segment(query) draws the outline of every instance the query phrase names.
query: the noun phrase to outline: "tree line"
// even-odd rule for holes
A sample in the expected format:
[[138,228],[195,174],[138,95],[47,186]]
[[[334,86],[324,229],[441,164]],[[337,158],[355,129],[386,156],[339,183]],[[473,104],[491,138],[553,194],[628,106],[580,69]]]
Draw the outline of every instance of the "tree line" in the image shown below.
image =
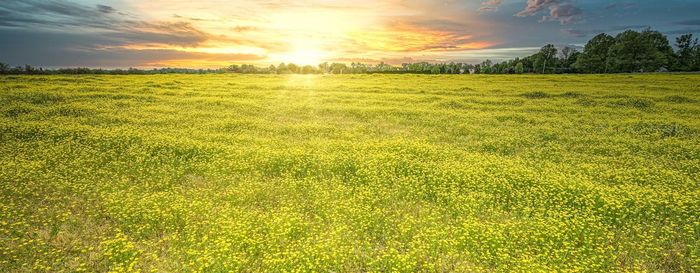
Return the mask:
[[683,72],[700,71],[700,46],[697,39],[691,34],[680,35],[675,41],[675,52],[667,37],[660,32],[648,28],[642,31],[627,30],[614,36],[602,33],[589,40],[581,51],[573,47],[567,46],[559,49],[551,44],[545,45],[535,54],[522,58],[517,58],[498,63],[487,60],[478,64],[458,63],[431,63],[427,62],[405,63],[399,66],[390,65],[383,62],[375,65],[354,62],[349,65],[342,63],[323,63],[317,66],[306,65],[302,66],[291,63],[259,67],[251,64],[235,65],[217,69],[164,68],[147,70],[133,68],[108,70],[104,69],[76,68],[46,69],[33,67],[28,65],[13,67],[0,62],[0,74],[156,74],[179,73],[197,74],[216,73],[271,74],[349,74],[382,73],[445,74],[521,74],[525,73],[546,74],[581,73],[622,73],[645,72]]
[[224,69],[199,69],[177,68],[169,68],[139,69],[135,68],[123,69],[108,69],[96,68],[98,69],[80,67],[76,68],[68,68],[48,69],[40,67],[35,67],[30,65],[18,66],[13,67],[4,63],[0,62],[0,74],[13,75],[25,74],[30,75],[66,74],[109,74],[118,75],[141,74],[198,74],[221,73],[225,73]]

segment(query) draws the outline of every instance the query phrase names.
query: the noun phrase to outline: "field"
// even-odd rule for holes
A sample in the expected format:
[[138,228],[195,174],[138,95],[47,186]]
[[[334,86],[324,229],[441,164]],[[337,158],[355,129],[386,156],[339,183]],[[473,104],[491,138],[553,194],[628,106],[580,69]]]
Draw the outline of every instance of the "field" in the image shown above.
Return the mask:
[[58,271],[255,272],[511,272],[516,271],[605,272],[626,271],[659,272],[700,272],[700,75],[479,76],[383,75],[222,75],[86,76],[2,76],[0,80],[0,272]]

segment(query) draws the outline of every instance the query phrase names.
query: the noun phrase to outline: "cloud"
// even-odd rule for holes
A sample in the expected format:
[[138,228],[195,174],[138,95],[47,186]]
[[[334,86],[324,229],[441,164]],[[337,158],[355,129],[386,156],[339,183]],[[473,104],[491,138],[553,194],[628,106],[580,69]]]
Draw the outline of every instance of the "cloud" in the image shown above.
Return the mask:
[[700,28],[695,28],[693,29],[681,29],[675,30],[663,31],[664,34],[674,35],[685,34],[700,34]]
[[99,4],[96,6],[98,10],[99,11],[103,13],[113,13],[117,11],[113,8],[114,7],[103,5],[99,5]]
[[437,52],[467,50],[487,48],[496,44],[495,42],[480,40],[471,33],[465,30],[470,29],[469,25],[455,21],[442,19],[442,20],[435,19],[423,20],[412,18],[396,18],[393,22],[389,23],[378,29],[354,33],[353,38],[354,47],[361,51],[419,52]]
[[617,8],[628,9],[636,8],[637,7],[637,3],[630,2],[626,3],[622,3],[614,2],[609,4],[604,8],[607,10],[612,10]]
[[623,31],[631,29],[642,29],[650,27],[649,25],[620,25],[618,26],[612,26],[608,28],[608,31]]
[[569,36],[578,37],[585,37],[601,33],[612,32],[619,32],[632,29],[633,30],[637,30],[644,29],[650,27],[647,25],[623,25],[619,26],[613,26],[603,29],[575,29],[571,28],[567,29],[561,29],[561,32]]
[[246,32],[251,31],[258,30],[258,28],[253,26],[237,26],[232,28],[232,30],[236,32]]
[[[121,13],[112,7],[103,5],[87,6],[66,1],[48,1],[28,0],[24,1],[2,0],[0,6],[0,59],[11,63],[56,66],[64,65],[75,66],[105,66],[109,67],[148,66],[153,63],[171,63],[178,60],[212,62],[219,61],[257,61],[265,57],[265,53],[248,49],[257,46],[259,42],[210,34],[196,27],[186,20],[146,21],[133,16]],[[197,49],[203,46],[211,46],[212,43],[226,43],[231,49],[215,52],[205,52]],[[241,44],[247,44],[247,48],[238,52],[234,49]],[[264,45],[275,45],[273,42]]]
[[521,17],[533,16],[534,15],[540,11],[550,6],[551,5],[557,5],[559,1],[555,0],[528,0],[527,4],[525,9],[517,13],[516,16]]
[[[96,11],[91,9],[68,2],[50,1],[34,1],[30,0],[25,2],[29,7],[34,9],[38,11],[49,12],[61,15],[78,17],[81,16],[90,16],[94,15]],[[6,3],[12,3],[15,1],[9,1]]]
[[60,32],[89,32],[109,38],[101,46],[116,46],[136,43],[193,46],[204,42],[211,38],[210,35],[186,22],[152,21],[135,20],[117,13],[115,8],[104,5],[97,5],[93,7],[86,6],[66,1],[49,1],[27,0],[23,1],[5,0],[0,3],[0,26],[19,28],[29,31],[36,31],[40,30]]
[[[41,31],[29,32],[22,30],[3,30],[0,37],[0,60],[15,65],[29,64],[39,66],[69,66],[74,67],[78,66],[116,68],[121,67],[156,67],[181,65],[190,66],[184,63],[188,62],[215,63],[220,66],[227,62],[252,61],[258,61],[264,59],[266,55],[250,54],[222,53],[192,52],[184,50],[156,48],[137,49],[120,47],[100,48],[95,45],[116,43],[113,37],[91,35],[90,33],[67,33],[45,32]],[[39,42],[37,41],[51,41],[51,43]],[[4,42],[5,38],[13,43]]]
[[501,4],[502,4],[502,0],[488,0],[481,3],[481,7],[477,10],[480,12],[485,12],[496,11]]
[[552,5],[549,7],[550,11],[550,15],[543,17],[543,20],[554,21],[559,21],[562,25],[571,23],[578,19],[582,14],[582,10],[578,8],[568,4],[562,5]]
[[588,36],[589,34],[587,31],[579,29],[561,29],[561,32],[567,35],[575,37],[579,37],[579,38]]
[[675,22],[674,24],[678,25],[689,26],[700,26],[700,19],[693,19],[691,20],[687,20]]
[[184,20],[195,21],[205,22],[203,21],[211,22],[215,20],[213,20],[200,18],[194,17],[184,17],[177,14],[173,14],[173,18],[182,19]]
[[560,0],[528,0],[525,9],[515,14],[515,16],[522,17],[527,17],[535,15],[545,9],[549,9],[549,16],[543,16],[542,21],[558,21],[562,24],[569,24],[579,19],[583,13],[581,9],[565,2]]

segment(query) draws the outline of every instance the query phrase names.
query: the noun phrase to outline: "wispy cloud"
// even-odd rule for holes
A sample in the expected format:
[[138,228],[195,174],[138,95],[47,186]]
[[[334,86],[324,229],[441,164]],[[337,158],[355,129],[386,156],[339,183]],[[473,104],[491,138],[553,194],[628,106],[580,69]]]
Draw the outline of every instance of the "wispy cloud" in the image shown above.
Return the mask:
[[578,37],[586,37],[594,35],[601,33],[612,33],[619,32],[632,29],[633,30],[637,30],[644,29],[649,27],[649,25],[622,25],[618,26],[612,26],[602,29],[576,29],[574,28],[562,29],[561,32],[567,35]]
[[478,11],[483,12],[496,11],[501,4],[502,4],[502,0],[488,0],[481,3],[481,7],[478,10]]
[[116,12],[116,8],[115,10],[113,7],[105,5],[101,5],[99,4],[96,6],[98,11],[104,13],[112,13]]
[[[195,60],[210,61],[216,59],[223,61],[258,60],[265,58],[265,54],[258,54],[244,51],[238,52],[232,49],[209,52],[197,49],[210,43],[224,41],[233,45],[245,43],[228,37],[211,34],[196,27],[186,20],[145,20],[120,12],[113,7],[104,5],[89,6],[66,1],[41,1],[35,0],[21,1],[7,0],[0,3],[0,26],[9,27],[25,34],[20,37],[41,40],[51,36],[74,37],[74,41],[61,44],[29,43],[27,47],[15,49],[15,56],[25,51],[53,52],[57,55],[66,54],[73,56],[79,53],[84,57],[77,57],[72,63],[86,65],[99,64],[103,62],[80,61],[92,57],[98,57],[102,60],[111,60],[114,66],[118,66],[128,60],[135,66],[148,66],[156,61],[161,63],[170,61]],[[8,38],[12,35],[17,35],[16,31],[2,35]],[[24,56],[32,55],[27,52]]]
[[14,27],[29,30],[43,29],[51,31],[72,32],[89,32],[109,38],[103,46],[116,46],[137,43],[188,46],[194,46],[207,40],[210,35],[186,22],[154,21],[137,20],[117,14],[117,10],[110,6],[100,5],[92,7],[65,1],[49,1],[27,0],[22,1],[6,0],[0,3],[0,9],[5,11],[0,18],[0,25]]
[[700,19],[694,19],[690,20],[686,20],[674,22],[674,24],[678,25],[689,26],[700,26]]
[[542,21],[558,21],[562,24],[569,24],[579,19],[583,13],[581,9],[571,4],[561,0],[528,0],[525,9],[517,13],[516,16],[521,17],[526,17],[535,15],[544,10],[549,8],[549,15],[542,16]]
[[478,49],[492,46],[497,43],[476,38],[473,34],[468,31],[468,26],[459,22],[448,20],[420,20],[405,18],[396,18],[394,22],[385,25],[377,29],[353,34],[353,41],[359,46],[365,50],[380,50],[400,52],[447,51]]
[[620,3],[618,2],[612,2],[605,7],[606,10],[611,10],[620,8],[625,9],[630,9],[638,7],[638,4],[633,2]]

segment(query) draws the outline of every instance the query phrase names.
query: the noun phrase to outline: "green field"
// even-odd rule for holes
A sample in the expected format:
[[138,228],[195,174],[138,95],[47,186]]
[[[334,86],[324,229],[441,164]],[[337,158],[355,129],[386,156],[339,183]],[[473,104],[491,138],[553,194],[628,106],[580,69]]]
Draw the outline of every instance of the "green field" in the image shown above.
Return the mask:
[[700,272],[700,75],[479,76],[383,75],[219,75],[87,76],[0,76],[0,272],[56,271],[259,272],[356,272],[585,271]]

